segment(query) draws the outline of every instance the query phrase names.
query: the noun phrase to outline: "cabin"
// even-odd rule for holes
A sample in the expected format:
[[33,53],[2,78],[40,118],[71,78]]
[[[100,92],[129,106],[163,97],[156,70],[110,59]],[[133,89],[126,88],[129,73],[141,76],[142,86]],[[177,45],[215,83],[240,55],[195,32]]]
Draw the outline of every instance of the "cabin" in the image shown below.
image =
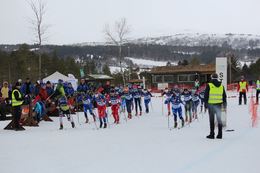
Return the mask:
[[207,65],[188,65],[170,66],[166,66],[156,67],[152,68],[150,72],[149,72],[151,76],[151,88],[156,89],[172,88],[176,85],[181,85],[190,88],[194,86],[194,83],[196,79],[198,79],[200,83],[201,84],[202,84],[209,81],[212,73],[215,73],[215,65],[213,64],[209,64]]

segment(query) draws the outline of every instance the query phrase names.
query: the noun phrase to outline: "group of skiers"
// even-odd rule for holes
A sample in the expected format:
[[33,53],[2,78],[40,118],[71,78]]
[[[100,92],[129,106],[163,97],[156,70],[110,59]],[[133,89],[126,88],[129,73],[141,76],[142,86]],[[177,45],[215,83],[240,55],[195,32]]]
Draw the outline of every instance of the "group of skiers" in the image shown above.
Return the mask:
[[[191,123],[193,119],[198,119],[198,107],[200,104],[201,110],[199,111],[206,111],[205,105],[204,102],[204,91],[203,86],[199,91],[199,88],[190,89],[190,91],[188,88],[184,88],[183,91],[176,86],[171,90],[170,91],[167,87],[165,90],[162,94],[165,98],[164,104],[167,104],[168,116],[172,113],[174,117],[174,128],[178,127],[177,120],[177,115],[181,121],[181,126],[183,127],[185,123],[186,122]],[[183,116],[183,110],[182,105],[184,106],[185,118],[184,120]]]
[[[5,83],[1,90],[3,101],[11,103],[13,109],[15,130],[24,130],[19,123],[21,115],[21,106],[24,104],[32,104],[35,115],[35,120],[40,122],[43,114],[47,114],[47,107],[53,104],[59,116],[60,124],[60,129],[63,129],[63,118],[65,115],[71,123],[72,128],[75,128],[75,123],[71,114],[80,111],[84,112],[86,123],[89,123],[90,117],[96,123],[97,118],[99,121],[99,128],[107,128],[108,124],[108,106],[110,108],[115,124],[120,124],[120,113],[124,113],[126,121],[132,118],[134,109],[135,116],[141,116],[143,112],[142,101],[145,105],[144,112],[149,113],[149,105],[151,102],[152,94],[146,89],[142,89],[142,87],[137,85],[130,85],[126,87],[112,87],[108,85],[105,85],[101,87],[94,87],[86,83],[83,78],[75,91],[70,83],[67,83],[60,80],[55,88],[49,81],[45,84],[41,83],[32,84],[28,77],[24,83],[18,80],[13,89],[8,91],[8,84]],[[222,138],[221,108],[227,109],[226,95],[224,87],[218,80],[218,75],[213,73],[211,81],[203,86],[200,86],[197,79],[193,89],[184,88],[182,91],[177,85],[172,89],[167,88],[162,92],[163,102],[167,106],[168,116],[173,115],[174,121],[174,128],[178,127],[177,116],[180,119],[182,128],[187,123],[191,123],[193,119],[198,119],[198,108],[200,105],[200,111],[205,113],[207,109],[209,110],[210,130],[210,134],[206,137],[214,140],[215,114],[217,118],[219,132],[218,133],[217,138]],[[242,96],[244,99],[244,104],[247,104],[246,93],[248,90],[248,85],[243,76],[242,76],[237,88],[239,95],[239,106],[242,102]],[[258,105],[258,98],[260,91],[260,83],[257,79],[256,86],[256,102]],[[97,115],[92,111],[96,108],[97,110]]]

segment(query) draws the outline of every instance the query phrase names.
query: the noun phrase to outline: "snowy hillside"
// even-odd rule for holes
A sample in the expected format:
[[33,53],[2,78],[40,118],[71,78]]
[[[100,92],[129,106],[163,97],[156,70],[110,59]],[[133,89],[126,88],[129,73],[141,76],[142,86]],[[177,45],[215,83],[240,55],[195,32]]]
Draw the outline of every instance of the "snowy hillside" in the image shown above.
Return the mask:
[[187,33],[183,34],[177,34],[170,36],[155,37],[151,38],[149,37],[137,39],[133,41],[133,43],[138,44],[142,43],[143,44],[158,44],[162,45],[183,46],[216,46],[229,45],[236,49],[247,48],[260,48],[260,35],[242,34],[210,34],[190,33]]
[[[219,46],[219,47],[228,45],[235,49],[250,48],[260,48],[260,35],[244,34],[235,34],[231,33],[225,34],[212,34],[192,33],[180,33],[178,34],[166,36],[152,37],[146,37],[129,40],[125,43],[140,44],[157,44],[162,45],[183,46]],[[75,46],[88,46],[109,45],[113,45],[113,43],[101,42],[86,42],[84,43],[80,43],[72,45]],[[193,52],[194,55],[198,52]]]
[[[139,58],[129,57],[125,57],[126,60],[131,60],[134,65],[139,67],[140,68],[151,68],[157,66],[166,66],[167,62],[168,61],[157,61],[145,59]],[[110,66],[110,70],[112,74],[113,73],[120,72],[120,67],[116,66]],[[122,68],[123,72],[125,70],[126,64],[121,65],[125,67]],[[172,65],[176,65],[179,63],[175,62],[171,62]]]
[[[251,121],[247,105],[238,106],[237,98],[228,98],[228,125],[227,129],[234,129],[234,132],[224,132],[222,140],[214,139],[213,141],[204,137],[209,134],[208,114],[199,114],[199,120],[195,121],[181,129],[175,129],[170,131],[167,127],[166,107],[162,108],[162,99],[159,97],[154,97],[152,103],[150,114],[145,114],[140,117],[136,117],[126,122],[121,114],[121,124],[117,125],[112,125],[107,129],[102,129],[96,130],[94,124],[84,124],[84,115],[80,112],[80,125],[75,114],[74,118],[76,121],[76,129],[71,129],[70,125],[64,120],[65,130],[58,130],[59,125],[58,118],[53,118],[55,122],[41,122],[39,127],[26,127],[26,131],[7,131],[1,130],[9,123],[6,121],[0,121],[0,127],[1,144],[0,151],[0,173],[19,173],[23,172],[30,173],[83,173],[87,172],[102,173],[246,173],[259,173],[259,164],[260,128],[251,128]],[[172,127],[173,121],[172,116],[170,120]],[[108,120],[112,123],[112,117]]]

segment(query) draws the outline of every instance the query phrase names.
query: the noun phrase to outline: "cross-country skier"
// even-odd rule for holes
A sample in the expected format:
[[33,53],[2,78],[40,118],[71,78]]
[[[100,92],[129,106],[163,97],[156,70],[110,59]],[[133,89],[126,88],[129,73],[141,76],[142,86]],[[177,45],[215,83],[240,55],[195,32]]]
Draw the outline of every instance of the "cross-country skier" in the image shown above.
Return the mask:
[[134,99],[135,107],[136,114],[134,115],[138,116],[138,106],[139,108],[139,112],[140,110],[139,114],[141,117],[142,113],[141,98],[142,92],[140,87],[134,86],[133,89],[132,94]]
[[75,126],[75,124],[72,117],[70,113],[70,108],[68,104],[68,101],[65,95],[65,91],[63,86],[63,82],[60,78],[58,81],[58,84],[55,91],[53,95],[51,95],[50,99],[55,98],[55,96],[58,100],[59,111],[60,123],[60,129],[63,129],[63,123],[62,118],[65,114],[66,115],[68,119],[71,123],[72,124],[72,128],[76,127]]
[[131,119],[132,117],[132,112],[131,108],[133,100],[132,94],[130,93],[128,87],[126,87],[125,89],[124,87],[124,92],[123,96],[125,100],[127,112],[128,114],[128,118]]
[[98,90],[96,94],[95,95],[94,100],[96,101],[98,113],[99,118],[100,122],[100,128],[102,128],[103,126],[104,123],[104,127],[105,129],[107,126],[106,115],[107,117],[106,110],[106,100],[105,96],[100,93],[102,92]]
[[70,121],[73,129],[74,127],[75,129],[75,124],[73,120],[73,118],[70,113],[70,109],[68,105],[68,101],[66,97],[67,96],[61,96],[58,101],[58,103],[60,110],[59,108],[60,112],[59,110],[60,126],[60,130],[64,129],[63,128],[63,116],[66,116],[69,122]]
[[166,100],[165,104],[172,103],[172,110],[174,118],[174,128],[177,128],[178,124],[177,123],[177,113],[182,123],[182,128],[184,125],[184,120],[182,116],[182,108],[181,106],[183,103],[180,97],[180,95],[176,95],[174,93],[169,101]]
[[119,95],[115,93],[115,90],[111,89],[109,97],[109,102],[111,105],[112,114],[114,119],[114,123],[119,124],[119,111],[120,103],[120,99]]
[[145,109],[146,113],[149,113],[149,104],[151,100],[151,97],[153,97],[151,93],[146,89],[144,89],[143,94],[142,94],[144,98]]
[[86,123],[90,122],[89,121],[87,112],[89,112],[92,116],[94,121],[96,121],[96,118],[93,112],[93,98],[91,94],[90,95],[90,91],[88,91],[86,95],[85,93],[82,98],[83,107],[84,113],[86,119]]
[[203,111],[203,106],[204,108],[204,112],[206,112],[205,101],[204,95],[205,93],[205,89],[203,90],[201,90],[199,94],[200,101],[201,105],[200,103],[201,111],[202,113]]
[[169,102],[173,94],[170,90],[167,89],[169,88],[165,88],[164,92],[162,94],[163,97],[165,95],[166,96],[166,100],[165,100],[167,103],[168,117],[171,113],[171,112],[170,108],[171,110],[170,106],[170,102]]
[[193,94],[192,95],[192,108],[193,118],[197,119],[198,118],[197,115],[197,109],[200,103],[200,98],[199,97],[198,90]]
[[[192,107],[192,99],[191,92],[186,88],[185,88],[182,94],[184,98],[185,112],[185,119],[186,123],[188,120],[190,124],[192,120],[192,115],[191,111]],[[188,118],[189,115],[189,120]]]

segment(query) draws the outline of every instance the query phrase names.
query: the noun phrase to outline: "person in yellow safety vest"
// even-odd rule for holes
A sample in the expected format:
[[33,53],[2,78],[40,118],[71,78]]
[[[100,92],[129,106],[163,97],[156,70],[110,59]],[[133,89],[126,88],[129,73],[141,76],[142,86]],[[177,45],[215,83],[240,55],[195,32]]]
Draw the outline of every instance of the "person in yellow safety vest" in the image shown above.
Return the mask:
[[258,79],[256,82],[256,104],[260,104],[259,103],[258,101],[259,101],[260,87],[260,75]]
[[206,137],[210,139],[214,139],[215,137],[214,129],[215,127],[215,114],[217,119],[218,125],[218,135],[216,136],[218,139],[222,139],[222,129],[221,110],[222,106],[223,106],[225,110],[227,105],[226,98],[226,94],[224,86],[222,85],[220,81],[218,81],[218,75],[215,73],[211,75],[211,80],[207,85],[205,91],[205,107],[208,108],[209,113],[210,129],[210,134],[207,136]]
[[246,82],[244,76],[241,76],[241,79],[239,83],[238,84],[237,90],[239,93],[239,105],[241,105],[242,101],[242,96],[244,100],[244,102],[245,106],[247,103],[246,92],[247,94],[248,89],[248,85],[247,80]]
[[17,82],[14,89],[13,88],[12,95],[12,101],[13,115],[14,119],[13,117],[14,125],[14,130],[18,131],[22,130],[26,130],[19,124],[21,123],[19,123],[22,111],[21,107],[24,101],[23,97],[20,91],[21,84],[18,82]]

